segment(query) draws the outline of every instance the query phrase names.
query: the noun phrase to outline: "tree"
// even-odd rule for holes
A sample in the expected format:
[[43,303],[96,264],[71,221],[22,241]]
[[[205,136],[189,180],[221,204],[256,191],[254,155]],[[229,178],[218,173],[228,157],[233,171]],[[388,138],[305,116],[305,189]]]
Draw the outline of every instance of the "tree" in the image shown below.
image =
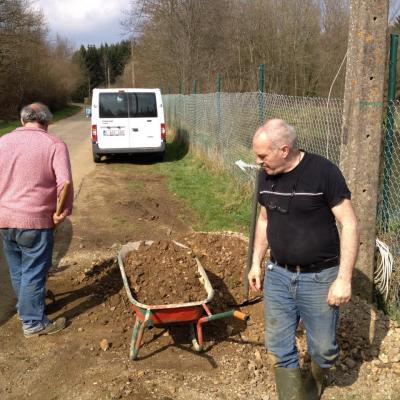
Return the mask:
[[51,46],[46,42],[47,28],[42,13],[33,8],[29,0],[0,0],[0,102],[2,106],[0,110],[0,118],[5,119],[15,117],[22,106],[33,101],[44,101],[52,108],[60,107],[66,103],[75,84],[77,71],[72,70],[70,57],[71,49],[65,40],[57,37],[55,46]]
[[[132,2],[123,24],[126,31],[135,42],[135,73],[138,86],[160,86],[167,87],[173,84],[176,88],[181,81],[188,90],[194,79],[201,81],[203,89],[211,87],[217,73],[221,73],[223,77],[223,91],[253,91],[257,89],[257,67],[263,62],[266,66],[266,86],[269,91],[293,95],[327,95],[332,81],[346,52],[346,44],[349,7],[347,0],[201,0],[143,0],[139,2]],[[335,96],[343,93],[343,73],[335,86]],[[129,79],[129,70],[124,75]]]

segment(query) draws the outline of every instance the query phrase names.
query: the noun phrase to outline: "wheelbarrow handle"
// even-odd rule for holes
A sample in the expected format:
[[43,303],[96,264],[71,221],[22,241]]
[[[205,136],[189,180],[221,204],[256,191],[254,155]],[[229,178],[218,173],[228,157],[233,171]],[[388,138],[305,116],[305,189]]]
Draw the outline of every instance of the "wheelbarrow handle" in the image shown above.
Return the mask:
[[241,320],[246,321],[248,321],[250,319],[250,315],[247,314],[240,311],[235,310],[233,313],[233,317],[234,317]]

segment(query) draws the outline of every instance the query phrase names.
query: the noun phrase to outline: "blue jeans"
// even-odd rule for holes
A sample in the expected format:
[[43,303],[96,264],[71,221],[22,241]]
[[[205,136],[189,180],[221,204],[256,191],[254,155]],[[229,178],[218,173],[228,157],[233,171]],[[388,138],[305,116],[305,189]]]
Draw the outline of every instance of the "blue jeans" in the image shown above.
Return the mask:
[[332,267],[316,273],[299,273],[289,271],[272,262],[268,262],[266,266],[264,285],[266,347],[272,356],[277,367],[294,368],[299,367],[298,354],[295,335],[300,318],[306,329],[308,352],[321,368],[328,368],[332,366],[337,358],[339,353],[336,337],[336,329],[340,308],[331,306],[326,302],[329,288],[338,275],[338,267]]
[[17,298],[17,310],[20,318],[23,324],[23,330],[28,333],[33,333],[41,330],[50,322],[45,314],[46,277],[52,261],[53,241],[53,229],[32,229],[2,228],[0,233],[3,238],[4,255],[7,261],[10,273],[12,285]]

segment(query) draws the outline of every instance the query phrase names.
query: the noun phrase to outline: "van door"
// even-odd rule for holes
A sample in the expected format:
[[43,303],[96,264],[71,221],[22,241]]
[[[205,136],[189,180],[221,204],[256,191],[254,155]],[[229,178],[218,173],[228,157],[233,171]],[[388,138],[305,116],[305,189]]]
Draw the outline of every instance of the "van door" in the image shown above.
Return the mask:
[[159,147],[161,144],[161,131],[158,114],[156,96],[155,92],[129,92],[129,105],[130,127],[131,147],[136,148],[146,148]]
[[130,148],[129,127],[128,97],[126,92],[99,92],[99,119],[97,128],[98,142],[99,149],[117,149]]

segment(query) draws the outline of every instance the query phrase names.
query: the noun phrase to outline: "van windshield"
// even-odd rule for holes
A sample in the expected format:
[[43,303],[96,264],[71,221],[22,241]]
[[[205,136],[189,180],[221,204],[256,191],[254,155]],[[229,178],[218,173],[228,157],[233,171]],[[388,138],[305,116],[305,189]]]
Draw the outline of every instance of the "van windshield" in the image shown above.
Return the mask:
[[155,93],[100,93],[99,100],[99,114],[100,118],[153,118],[157,117],[157,106]]

